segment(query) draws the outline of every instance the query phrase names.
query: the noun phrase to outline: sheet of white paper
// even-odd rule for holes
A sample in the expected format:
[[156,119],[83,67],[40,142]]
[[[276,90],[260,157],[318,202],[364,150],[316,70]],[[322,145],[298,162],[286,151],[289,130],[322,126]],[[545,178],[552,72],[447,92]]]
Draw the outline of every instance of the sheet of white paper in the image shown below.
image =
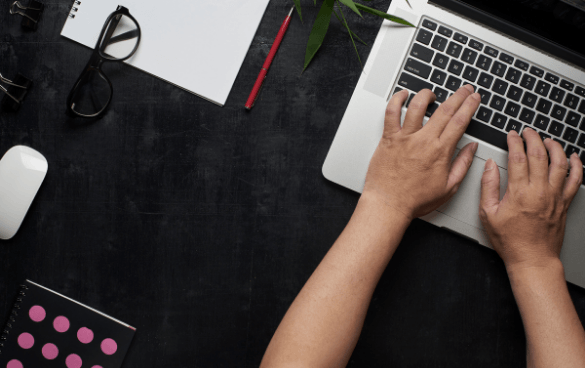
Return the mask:
[[125,6],[140,25],[142,33],[141,43],[137,52],[127,63],[219,105],[224,105],[268,4],[269,0],[175,0],[167,3],[149,0],[82,0],[80,5],[73,6],[79,9],[70,13],[76,17],[67,19],[61,34],[90,48],[94,48],[105,21],[110,13],[116,10],[118,5]]

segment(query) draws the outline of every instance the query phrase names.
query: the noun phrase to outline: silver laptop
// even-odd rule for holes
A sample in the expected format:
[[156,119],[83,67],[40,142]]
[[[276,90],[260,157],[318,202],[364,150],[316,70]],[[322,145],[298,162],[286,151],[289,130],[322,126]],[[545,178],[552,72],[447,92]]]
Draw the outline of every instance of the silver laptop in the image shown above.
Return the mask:
[[[394,0],[388,12],[411,21],[417,28],[399,26],[385,20],[378,34],[363,72],[342,120],[323,167],[323,175],[331,181],[358,192],[362,191],[369,162],[382,134],[385,106],[392,95],[403,88],[413,95],[424,87],[434,90],[439,105],[464,83],[473,84],[482,97],[482,101],[457,149],[473,141],[480,142],[472,167],[455,197],[448,203],[423,219],[429,222],[491,247],[478,215],[481,178],[486,160],[491,157],[498,164],[501,178],[501,195],[505,192],[507,177],[507,132],[514,129],[520,132],[526,126],[532,127],[543,137],[552,137],[563,145],[567,153],[577,152],[585,163],[585,27],[585,12],[560,1],[468,0],[431,0],[416,14]],[[582,186],[569,211],[561,259],[564,265],[567,280],[585,288],[585,187]]]

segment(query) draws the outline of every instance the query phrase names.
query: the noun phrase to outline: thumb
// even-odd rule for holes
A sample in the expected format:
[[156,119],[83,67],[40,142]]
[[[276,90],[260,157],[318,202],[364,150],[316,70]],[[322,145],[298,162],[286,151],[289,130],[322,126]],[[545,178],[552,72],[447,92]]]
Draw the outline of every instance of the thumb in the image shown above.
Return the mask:
[[485,165],[485,170],[482,177],[481,186],[480,214],[483,211],[488,211],[500,203],[499,197],[500,193],[500,177],[499,170],[496,164],[492,159],[488,159]]

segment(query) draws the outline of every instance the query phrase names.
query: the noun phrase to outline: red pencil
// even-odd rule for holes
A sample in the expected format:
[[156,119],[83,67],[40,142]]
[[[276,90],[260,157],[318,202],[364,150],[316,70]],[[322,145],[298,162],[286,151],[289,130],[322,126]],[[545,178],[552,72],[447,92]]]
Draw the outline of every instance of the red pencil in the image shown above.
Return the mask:
[[254,104],[257,98],[267,73],[273,60],[290,23],[291,17],[294,9],[294,5],[282,24],[274,42],[268,55],[260,72],[252,90],[248,99],[245,105],[246,109],[250,110]]

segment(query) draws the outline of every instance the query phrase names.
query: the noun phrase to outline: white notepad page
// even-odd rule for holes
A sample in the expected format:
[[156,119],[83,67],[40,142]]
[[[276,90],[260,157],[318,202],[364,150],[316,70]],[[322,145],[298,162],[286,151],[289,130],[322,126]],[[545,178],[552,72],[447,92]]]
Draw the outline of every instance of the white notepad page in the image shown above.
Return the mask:
[[74,18],[68,17],[61,34],[90,48],[94,48],[102,28],[109,14],[115,11],[118,5],[125,6],[140,25],[142,34],[141,43],[135,55],[127,63],[219,105],[224,105],[268,4],[269,0],[174,0],[167,2],[148,0],[82,0],[80,5],[75,4],[71,12]]

